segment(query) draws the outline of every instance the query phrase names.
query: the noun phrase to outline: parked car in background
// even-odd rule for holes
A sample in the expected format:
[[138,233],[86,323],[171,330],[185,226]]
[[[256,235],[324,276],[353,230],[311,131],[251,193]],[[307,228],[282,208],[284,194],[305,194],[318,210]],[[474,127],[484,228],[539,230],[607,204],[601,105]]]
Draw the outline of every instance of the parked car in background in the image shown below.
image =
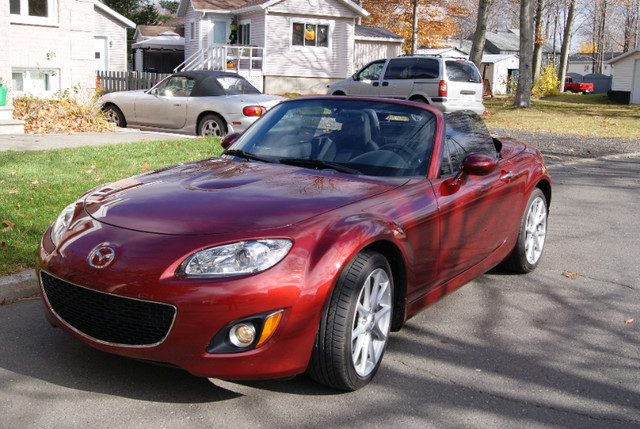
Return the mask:
[[435,56],[404,56],[377,60],[368,64],[349,78],[329,85],[327,93],[331,95],[342,95],[406,99],[426,103],[446,112],[469,110],[479,114],[484,113],[482,78],[475,64],[464,59]]
[[237,74],[217,71],[190,71],[173,74],[147,90],[141,90],[109,93],[101,97],[99,101],[109,120],[121,127],[131,126],[148,129],[161,130],[194,135],[208,135],[220,137],[230,133],[243,131],[270,108],[282,101],[283,97],[262,94],[243,77]]
[[519,274],[531,271],[541,262],[552,186],[543,158],[535,148],[511,139],[493,139],[479,117],[453,113],[448,117],[431,106],[405,101],[326,96],[291,99],[276,106],[241,135],[227,135],[221,145],[227,149],[220,157],[167,167],[96,187],[65,208],[42,237],[36,268],[48,319],[74,337],[98,349],[140,360],[172,364],[199,376],[227,379],[283,378],[308,371],[315,380],[338,389],[355,390],[370,382],[379,368],[390,334],[422,309],[498,264]]
[[594,88],[593,83],[574,82],[572,76],[565,76],[564,92],[570,91],[575,93],[578,92],[582,92],[583,94],[587,94],[592,93]]

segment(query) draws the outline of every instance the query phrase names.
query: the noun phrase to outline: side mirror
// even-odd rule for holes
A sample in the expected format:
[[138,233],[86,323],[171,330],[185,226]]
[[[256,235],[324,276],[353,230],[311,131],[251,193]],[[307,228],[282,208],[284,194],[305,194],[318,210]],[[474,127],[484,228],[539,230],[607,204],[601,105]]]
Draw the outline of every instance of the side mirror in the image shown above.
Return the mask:
[[483,176],[487,175],[495,171],[498,166],[498,159],[495,157],[485,153],[474,152],[466,156],[463,161],[463,170],[472,175]]
[[474,152],[467,155],[462,162],[462,168],[458,174],[449,182],[449,186],[455,189],[465,183],[467,175],[485,176],[496,170],[498,166],[498,159],[495,157],[485,153]]
[[240,133],[231,133],[233,134],[229,134],[223,138],[221,142],[221,146],[226,150],[233,143],[237,140],[240,135]]

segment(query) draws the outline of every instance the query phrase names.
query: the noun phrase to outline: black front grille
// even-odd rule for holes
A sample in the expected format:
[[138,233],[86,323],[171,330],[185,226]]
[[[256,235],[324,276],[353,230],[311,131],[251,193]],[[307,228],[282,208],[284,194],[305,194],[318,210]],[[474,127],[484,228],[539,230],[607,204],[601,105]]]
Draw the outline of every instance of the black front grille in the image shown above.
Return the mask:
[[42,271],[40,274],[44,292],[51,307],[60,318],[67,324],[84,335],[103,342],[131,346],[150,346],[161,342],[167,335],[172,325],[176,311],[175,307],[171,305],[117,296],[89,289],[66,282]]

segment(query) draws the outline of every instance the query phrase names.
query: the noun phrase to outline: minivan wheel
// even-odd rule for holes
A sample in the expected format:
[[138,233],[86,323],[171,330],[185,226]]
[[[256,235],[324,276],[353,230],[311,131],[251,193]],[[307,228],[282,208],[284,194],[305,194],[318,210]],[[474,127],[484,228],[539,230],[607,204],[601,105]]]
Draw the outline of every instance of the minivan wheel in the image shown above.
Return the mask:
[[420,96],[415,96],[413,97],[412,97],[408,100],[411,101],[426,104],[428,105],[429,103],[424,97]]

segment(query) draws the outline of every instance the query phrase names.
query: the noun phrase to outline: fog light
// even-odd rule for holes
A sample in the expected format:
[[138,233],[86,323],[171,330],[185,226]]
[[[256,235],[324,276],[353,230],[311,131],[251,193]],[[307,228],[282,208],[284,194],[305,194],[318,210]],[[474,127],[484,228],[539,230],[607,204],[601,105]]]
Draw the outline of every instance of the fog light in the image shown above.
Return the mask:
[[242,348],[250,346],[253,342],[255,338],[256,331],[254,326],[250,323],[239,323],[231,328],[229,335],[229,339],[233,345],[237,347]]

